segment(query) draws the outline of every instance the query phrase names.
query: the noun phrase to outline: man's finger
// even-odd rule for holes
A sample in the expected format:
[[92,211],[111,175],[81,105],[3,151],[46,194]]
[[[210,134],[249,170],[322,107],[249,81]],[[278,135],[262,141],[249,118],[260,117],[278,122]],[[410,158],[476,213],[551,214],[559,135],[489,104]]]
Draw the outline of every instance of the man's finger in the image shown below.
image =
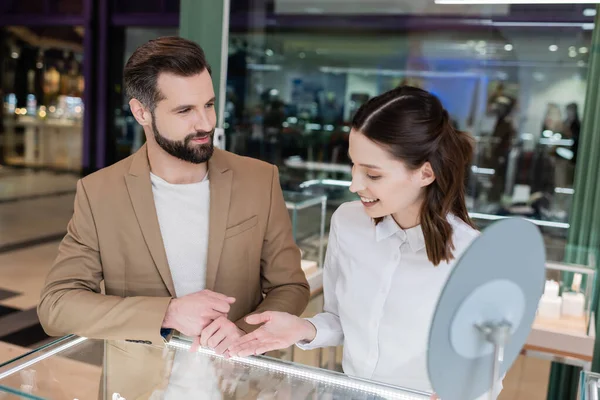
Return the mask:
[[206,294],[210,297],[215,299],[218,300],[226,302],[230,304],[234,303],[237,300],[233,297],[227,296],[223,294],[215,292],[209,290],[205,290]]
[[226,337],[225,331],[222,327],[214,334],[209,338],[208,342],[208,346],[209,348],[214,350]]
[[193,341],[189,351],[192,352],[197,352],[198,349],[200,345],[200,337],[198,336],[196,337],[195,337]]
[[201,313],[200,317],[207,318],[207,319],[216,320],[222,317],[226,318],[227,317],[227,313],[223,313],[212,309],[209,309]]
[[228,350],[229,346],[235,342],[237,338],[238,337],[234,334],[225,338],[219,345],[215,347],[215,353],[220,355],[224,354],[226,350]]
[[211,309],[222,313],[227,314],[230,310],[230,304],[227,302],[223,300],[212,298],[213,299],[209,299],[209,305]]
[[254,314],[250,315],[245,318],[245,320],[248,324],[255,325],[261,324],[264,323],[269,322],[271,318],[271,313],[269,312],[262,312],[264,313]]
[[200,345],[203,347],[208,347],[208,341],[221,327],[223,322],[219,319],[216,319],[210,324],[205,328],[202,331],[200,337]]

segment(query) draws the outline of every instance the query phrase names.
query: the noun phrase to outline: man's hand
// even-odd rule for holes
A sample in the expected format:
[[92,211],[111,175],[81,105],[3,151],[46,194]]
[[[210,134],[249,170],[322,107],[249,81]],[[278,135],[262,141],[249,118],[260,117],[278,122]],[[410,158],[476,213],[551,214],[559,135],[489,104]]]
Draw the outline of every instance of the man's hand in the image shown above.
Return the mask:
[[227,351],[230,345],[246,333],[241,330],[232,322],[225,317],[222,316],[212,322],[212,323],[202,330],[200,337],[195,340],[193,345],[190,351],[195,351],[198,345],[207,348],[213,349],[216,354],[222,355]]
[[188,336],[199,336],[203,329],[211,324],[211,322],[221,317],[225,318],[230,309],[230,304],[234,303],[236,299],[208,290],[201,291],[171,300],[162,324],[162,328],[168,328],[175,329]]

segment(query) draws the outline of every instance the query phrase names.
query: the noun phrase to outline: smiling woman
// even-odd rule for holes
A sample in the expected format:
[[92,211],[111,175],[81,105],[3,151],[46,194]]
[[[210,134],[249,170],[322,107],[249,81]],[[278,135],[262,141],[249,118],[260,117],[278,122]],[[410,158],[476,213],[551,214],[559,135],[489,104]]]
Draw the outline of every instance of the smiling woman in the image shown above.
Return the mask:
[[344,204],[333,214],[323,275],[324,304],[322,313],[305,320],[285,313],[268,312],[247,316],[246,322],[263,326],[239,339],[229,350],[232,355],[245,356],[285,348],[295,343],[304,350],[344,345],[343,370],[347,374],[428,392],[432,390],[426,367],[427,340],[436,303],[457,258],[478,235],[467,215],[464,195],[465,175],[472,153],[471,140],[467,134],[457,131],[450,125],[447,113],[435,96],[423,90],[407,86],[402,86],[369,100],[358,110],[352,123],[349,154],[353,161],[351,190],[360,196],[361,200]]
[[452,259],[452,229],[446,217],[450,212],[471,226],[465,202],[466,173],[471,162],[473,151],[472,140],[468,134],[455,130],[450,123],[447,112],[437,98],[424,90],[410,87],[400,87],[368,101],[357,113],[352,123],[349,154],[354,163],[350,190],[360,196],[368,214],[378,223],[386,216],[391,215],[399,226],[406,229],[422,224],[429,260],[435,265]]

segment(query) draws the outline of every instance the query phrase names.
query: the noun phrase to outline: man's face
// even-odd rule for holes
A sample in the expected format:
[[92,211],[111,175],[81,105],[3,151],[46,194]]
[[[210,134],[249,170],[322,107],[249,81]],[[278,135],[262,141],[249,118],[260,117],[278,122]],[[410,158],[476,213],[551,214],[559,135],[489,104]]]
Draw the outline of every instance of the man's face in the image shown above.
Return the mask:
[[206,162],[210,159],[214,151],[213,140],[214,130],[216,125],[215,96],[210,74],[206,70],[199,74],[188,77],[183,77],[168,73],[160,73],[157,83],[157,88],[164,98],[158,102],[152,114],[152,130],[157,144],[166,152],[172,156],[188,162],[198,164]]

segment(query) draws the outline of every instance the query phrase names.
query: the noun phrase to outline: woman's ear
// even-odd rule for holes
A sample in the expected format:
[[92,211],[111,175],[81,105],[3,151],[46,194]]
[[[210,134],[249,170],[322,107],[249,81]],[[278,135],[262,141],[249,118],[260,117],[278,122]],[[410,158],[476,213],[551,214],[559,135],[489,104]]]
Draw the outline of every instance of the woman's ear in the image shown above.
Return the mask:
[[420,168],[419,175],[421,187],[425,187],[428,186],[435,181],[436,177],[431,165],[430,162],[425,162]]

